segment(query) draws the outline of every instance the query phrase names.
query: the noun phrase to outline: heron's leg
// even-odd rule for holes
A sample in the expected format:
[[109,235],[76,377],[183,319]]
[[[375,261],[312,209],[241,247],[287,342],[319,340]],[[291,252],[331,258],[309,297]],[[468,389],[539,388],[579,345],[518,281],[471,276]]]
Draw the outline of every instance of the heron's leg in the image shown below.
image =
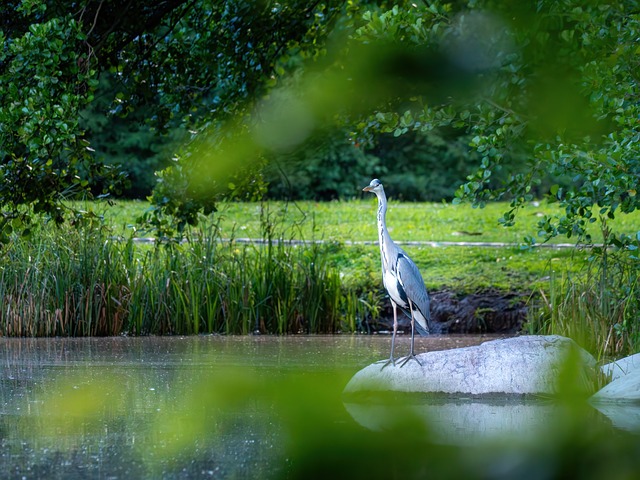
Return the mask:
[[395,365],[394,353],[395,341],[397,330],[398,325],[397,316],[397,306],[395,302],[391,300],[393,310],[394,320],[392,339],[391,346],[391,352],[389,360],[383,365],[381,369],[383,369],[390,364]]
[[411,359],[415,360],[418,364],[422,365],[416,356],[414,352],[414,345],[415,327],[415,323],[413,311],[413,304],[409,299],[409,306],[411,314],[411,338],[410,353],[400,365],[402,367]]
[[397,307],[396,303],[392,301],[393,312],[394,318],[393,330],[391,348],[390,360],[394,365],[395,363],[394,354],[395,340],[397,332],[398,325],[397,316]]

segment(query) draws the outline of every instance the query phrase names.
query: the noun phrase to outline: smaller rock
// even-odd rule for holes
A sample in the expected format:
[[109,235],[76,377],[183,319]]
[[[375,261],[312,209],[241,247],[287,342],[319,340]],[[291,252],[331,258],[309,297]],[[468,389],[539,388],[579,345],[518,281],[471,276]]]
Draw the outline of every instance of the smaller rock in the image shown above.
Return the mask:
[[637,369],[629,372],[608,384],[593,395],[590,399],[594,402],[598,402],[602,401],[613,402],[619,401],[626,402],[640,402],[640,370]]
[[610,377],[612,381],[622,377],[633,371],[640,370],[640,353],[638,353],[607,364],[601,367],[602,372],[606,375]]
[[601,371],[613,380],[593,395],[590,400],[594,407],[611,420],[612,424],[617,428],[636,432],[640,431],[640,354],[636,354],[605,365],[601,367]]
[[593,403],[606,402],[640,402],[640,354],[635,354],[610,363],[601,367],[601,371],[606,375],[610,377],[612,381],[593,395],[591,399]]
[[402,367],[390,366],[383,369],[384,361],[372,364],[356,373],[345,388],[345,393],[385,391],[483,395],[488,394],[558,394],[558,378],[572,351],[578,353],[577,384],[587,392],[591,389],[595,359],[570,339],[559,336],[521,336],[512,338],[489,341],[477,346],[418,354],[419,363],[412,360]]

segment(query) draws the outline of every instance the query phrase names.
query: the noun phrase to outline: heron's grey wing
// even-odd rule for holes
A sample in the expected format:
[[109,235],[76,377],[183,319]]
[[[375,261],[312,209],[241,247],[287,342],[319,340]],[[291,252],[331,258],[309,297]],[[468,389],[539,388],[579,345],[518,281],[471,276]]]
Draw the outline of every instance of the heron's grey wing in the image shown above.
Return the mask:
[[418,309],[422,315],[427,321],[427,327],[430,331],[430,300],[421,274],[418,268],[412,260],[407,256],[405,252],[401,251],[398,256],[397,265],[398,277],[399,281],[404,289],[407,296]]

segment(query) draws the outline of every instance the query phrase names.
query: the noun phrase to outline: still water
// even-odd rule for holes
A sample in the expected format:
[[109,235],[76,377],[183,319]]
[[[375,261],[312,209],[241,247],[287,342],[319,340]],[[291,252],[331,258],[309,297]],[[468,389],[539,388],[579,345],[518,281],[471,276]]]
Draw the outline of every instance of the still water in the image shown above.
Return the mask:
[[[503,403],[458,402],[463,408],[441,404],[457,422],[430,423],[421,416],[426,407],[420,400],[395,399],[356,405],[343,402],[342,389],[352,375],[367,364],[388,357],[389,336],[274,336],[225,337],[221,336],[65,339],[2,339],[0,387],[0,478],[102,478],[106,479],[175,478],[461,478],[555,478],[572,460],[574,444],[580,443],[583,455],[595,455],[594,465],[584,471],[584,478],[597,478],[598,466],[616,463],[622,474],[639,473],[640,444],[633,435],[612,428],[595,410],[584,405],[550,410],[548,404],[533,404],[536,417],[563,428],[556,430],[544,429],[544,441],[536,437],[517,449],[495,437],[485,442],[467,428],[484,408],[511,426],[520,422],[531,404],[519,400],[512,420],[505,417]],[[435,336],[416,339],[417,352],[476,345],[496,336]],[[457,436],[444,438],[439,432],[452,424]],[[531,425],[526,422],[514,425],[525,434]],[[406,337],[400,341],[398,353],[408,346]],[[402,412],[395,417],[388,412]]]

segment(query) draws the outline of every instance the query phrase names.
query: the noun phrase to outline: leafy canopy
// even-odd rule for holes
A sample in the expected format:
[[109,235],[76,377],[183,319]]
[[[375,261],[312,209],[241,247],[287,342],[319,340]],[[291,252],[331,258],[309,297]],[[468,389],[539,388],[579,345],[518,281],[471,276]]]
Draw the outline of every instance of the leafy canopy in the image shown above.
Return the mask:
[[[399,42],[408,49],[420,49],[425,45],[438,45],[451,61],[474,76],[476,88],[448,96],[443,88],[434,95],[427,91],[398,101],[394,107],[374,112],[356,127],[358,131],[379,130],[401,135],[410,130],[428,131],[441,128],[458,128],[471,136],[471,147],[478,153],[480,160],[477,170],[458,191],[458,199],[472,198],[478,207],[493,199],[510,199],[512,208],[500,220],[506,225],[512,224],[519,207],[532,200],[534,188],[548,175],[565,180],[549,188],[549,197],[564,206],[564,215],[544,218],[539,225],[539,235],[546,238],[558,235],[577,236],[589,241],[585,231],[586,224],[600,220],[606,230],[606,220],[619,212],[630,213],[640,206],[637,191],[640,174],[639,128],[638,117],[637,35],[640,25],[640,11],[636,2],[626,1],[601,2],[543,1],[534,2],[470,2],[450,3],[430,2],[423,6],[371,11],[364,16],[366,22],[355,34],[362,41],[386,40]],[[609,237],[610,242],[634,250],[638,248],[639,232],[633,239],[623,235]]]
[[[214,210],[218,193],[246,185],[259,193],[265,190],[257,173],[265,160],[302,149],[318,130],[347,126],[355,143],[368,144],[379,134],[437,133],[456,131],[455,138],[469,137],[479,160],[478,168],[458,191],[458,199],[472,198],[479,207],[493,199],[510,199],[512,208],[501,219],[506,226],[512,224],[520,206],[532,198],[543,177],[563,179],[549,189],[550,198],[562,203],[564,214],[540,221],[541,237],[560,235],[584,237],[586,224],[611,217],[638,208],[637,186],[640,169],[638,138],[637,37],[640,15],[636,2],[625,0],[606,2],[563,1],[509,2],[491,0],[404,2],[356,2],[166,0],[162,2],[115,0],[7,0],[0,8],[0,90],[0,146],[2,235],[28,218],[30,208],[61,222],[66,216],[61,201],[70,194],[87,190],[96,176],[108,190],[116,188],[87,144],[79,117],[94,101],[103,77],[110,78],[110,114],[131,115],[143,112],[148,125],[161,133],[181,124],[193,137],[176,155],[172,165],[159,174],[153,200],[157,208],[149,218],[167,233],[186,224],[197,222],[198,214]],[[607,239],[632,251],[638,247],[638,238],[612,234]]]
[[[470,136],[470,146],[479,157],[477,168],[460,188],[455,201],[471,198],[478,207],[494,199],[509,199],[511,207],[500,220],[506,226],[514,223],[518,209],[540,192],[543,179],[559,179],[548,191],[549,198],[563,205],[563,215],[542,218],[537,235],[544,240],[559,234],[591,241],[585,226],[599,221],[603,230],[607,229],[606,219],[638,209],[637,185],[640,173],[636,76],[638,10],[634,2],[560,2],[543,0],[524,4],[491,1],[403,3],[390,7],[351,2],[326,42],[326,53],[297,62],[295,71],[276,76],[258,102],[229,121],[212,124],[198,133],[172,173],[178,169],[184,190],[169,192],[198,201],[199,192],[210,192],[214,181],[224,186],[241,165],[255,165],[260,159],[306,148],[315,131],[337,125],[349,125],[355,142],[365,145],[382,132],[398,136],[410,133],[458,131],[454,137]],[[614,233],[606,235],[607,242],[630,250],[634,259],[640,237]]]
[[[4,242],[14,228],[27,226],[33,212],[43,213],[57,222],[78,214],[64,207],[64,199],[80,194],[89,194],[92,185],[104,185],[105,194],[119,189],[117,172],[108,172],[88,143],[83,126],[91,126],[91,121],[79,121],[97,99],[109,106],[106,114],[124,116],[145,111],[147,125],[161,133],[179,124],[195,129],[242,115],[250,103],[269,89],[275,78],[295,69],[298,58],[319,55],[323,48],[323,39],[342,7],[343,2],[297,2],[186,0],[142,1],[116,0],[7,0],[0,7],[0,89],[3,93],[0,99],[0,229]],[[160,203],[171,212],[190,216],[189,208],[171,207],[174,201],[159,194]],[[117,82],[107,90],[99,89],[102,77]],[[160,178],[172,177],[169,172]]]

